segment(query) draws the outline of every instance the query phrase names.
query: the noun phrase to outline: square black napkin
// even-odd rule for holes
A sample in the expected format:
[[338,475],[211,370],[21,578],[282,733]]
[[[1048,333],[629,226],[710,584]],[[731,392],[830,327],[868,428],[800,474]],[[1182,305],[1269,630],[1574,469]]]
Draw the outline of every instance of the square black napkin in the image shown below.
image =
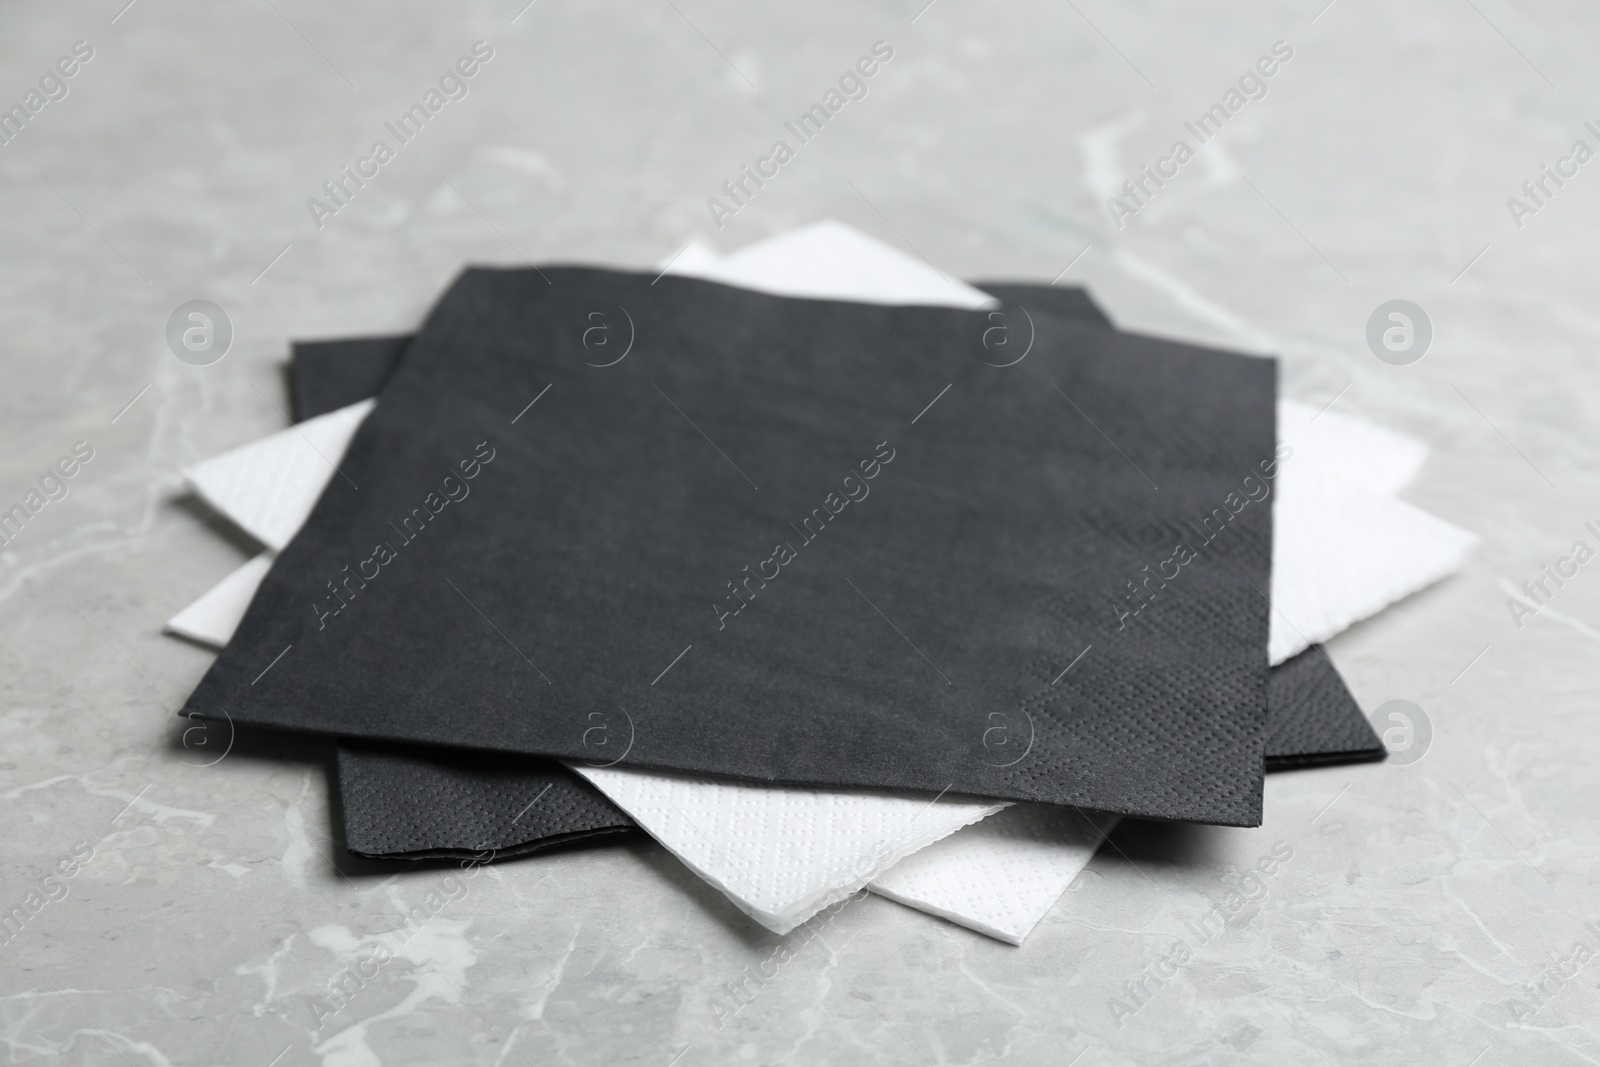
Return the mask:
[[[338,773],[347,845],[353,852],[373,858],[411,858],[466,855],[489,848],[507,856],[631,827],[632,821],[588,784],[555,761],[449,749],[418,749],[386,743],[340,743]],[[1320,645],[1269,671],[1266,755],[1267,771],[1382,758],[1383,748]],[[290,379],[297,419],[310,418],[377,394],[398,364],[411,335],[294,344]],[[1014,283],[977,282],[975,286],[1018,304],[1109,327],[1110,321],[1084,290]]]
[[[446,296],[398,368],[305,528],[278,560],[237,632],[184,710],[278,727],[604,761],[785,783],[926,790],[1064,803],[1124,814],[1240,825],[1258,824],[1266,703],[1265,634],[1271,508],[1249,504],[1274,465],[1272,362],[1106,331],[1036,312],[995,340],[993,314],[777,298],[693,280],[567,269],[467,272]],[[1153,572],[1182,551],[1181,573],[1165,582]]]

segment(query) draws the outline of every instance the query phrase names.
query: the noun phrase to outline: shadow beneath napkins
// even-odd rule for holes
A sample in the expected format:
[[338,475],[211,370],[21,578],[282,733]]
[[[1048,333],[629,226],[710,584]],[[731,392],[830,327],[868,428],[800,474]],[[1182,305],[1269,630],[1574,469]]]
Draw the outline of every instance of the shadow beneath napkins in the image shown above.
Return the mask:
[[1157,868],[1180,870],[1214,867],[1224,863],[1228,855],[1228,836],[1235,832],[1231,828],[1197,824],[1123,818],[1098,853],[1095,861],[1097,865],[1111,866],[1133,864],[1144,869]]
[[[320,767],[328,782],[331,847],[316,840],[309,841],[332,866],[332,872],[354,880],[393,876],[395,867],[351,855],[345,848],[341,813],[338,806],[334,739],[328,736],[247,727],[224,721],[177,717],[169,735],[167,746],[169,754],[199,772],[222,773],[223,764],[233,769],[251,763],[300,768]],[[287,811],[285,800],[254,784],[255,801],[263,808],[270,804],[281,812]]]

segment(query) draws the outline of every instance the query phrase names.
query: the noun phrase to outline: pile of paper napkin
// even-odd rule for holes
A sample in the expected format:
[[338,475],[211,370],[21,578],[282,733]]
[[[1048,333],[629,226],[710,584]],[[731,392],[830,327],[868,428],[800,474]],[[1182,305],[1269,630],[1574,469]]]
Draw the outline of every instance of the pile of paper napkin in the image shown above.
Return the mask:
[[183,714],[334,737],[346,847],[363,856],[409,860],[516,857],[575,840],[642,829],[766,928],[783,934],[862,888],[1017,945],[1052,907],[1120,816],[1258,826],[1265,771],[1382,758],[1384,749],[1317,643],[1461,567],[1476,539],[1396,497],[1426,458],[1422,443],[1357,419],[1279,398],[1275,361],[1119,332],[1081,289],[961,281],[837,223],[824,222],[721,256],[693,245],[650,274],[560,265],[463,273],[412,336],[295,344],[291,359],[297,425],[188,468],[192,489],[264,546],[264,551],[168,622],[169,631],[222,649]]

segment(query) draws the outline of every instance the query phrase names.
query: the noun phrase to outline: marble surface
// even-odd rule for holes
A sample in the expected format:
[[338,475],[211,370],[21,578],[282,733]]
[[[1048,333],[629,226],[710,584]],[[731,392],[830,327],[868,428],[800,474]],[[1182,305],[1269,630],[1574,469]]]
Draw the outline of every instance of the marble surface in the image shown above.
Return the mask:
[[[1572,2],[1174,4],[819,3],[767,8],[719,1],[357,4],[9,0],[0,10],[0,104],[10,107],[81,39],[94,53],[0,152],[1,506],[16,504],[81,440],[94,455],[0,552],[0,906],[22,917],[0,939],[0,1057],[11,1063],[267,1064],[1256,1063],[1580,1064],[1600,1062],[1600,893],[1596,892],[1600,562],[1580,568],[1530,617],[1514,619],[1507,598],[1600,524],[1596,438],[1600,165],[1569,157],[1594,115],[1597,12]],[[359,864],[340,852],[322,746],[296,740],[187,734],[173,713],[211,658],[159,626],[253,550],[181,494],[179,467],[284,425],[286,339],[408,329],[462,264],[558,259],[649,265],[697,236],[722,249],[831,215],[965,275],[1087,283],[1124,327],[1282,355],[1285,392],[1407,430],[1435,448],[1407,497],[1484,539],[1468,571],[1334,640],[1329,650],[1366,709],[1400,698],[1424,709],[1432,736],[1418,761],[1273,775],[1256,831],[1126,824],[1022,948],[1003,945],[879,898],[858,900],[779,943],[649,842],[577,850],[465,872]],[[856,99],[719,230],[705,204],[880,39],[895,52]],[[482,39],[493,58],[319,230],[306,203]],[[167,351],[167,316],[188,299],[214,300],[235,328],[225,359],[194,367]],[[1390,366],[1367,348],[1368,315],[1396,297],[1424,308],[1434,339],[1421,362]],[[1280,41],[1293,52],[1205,144],[1186,129]],[[1105,201],[1184,138],[1195,154],[1116,221]],[[1545,164],[1570,175],[1528,197]]]

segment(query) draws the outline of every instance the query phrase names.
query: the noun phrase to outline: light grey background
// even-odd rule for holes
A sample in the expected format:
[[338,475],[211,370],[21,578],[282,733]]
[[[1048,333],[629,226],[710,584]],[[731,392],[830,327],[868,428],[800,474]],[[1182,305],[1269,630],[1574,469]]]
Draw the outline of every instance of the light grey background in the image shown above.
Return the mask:
[[[1239,4],[933,3],[818,3],[760,7],[721,1],[391,3],[5,2],[0,8],[0,104],[10,107],[78,39],[96,55],[0,154],[0,505],[10,507],[79,439],[96,457],[0,554],[0,908],[19,904],[82,842],[94,857],[0,952],[0,1058],[101,1064],[642,1063],[1263,1063],[1572,1064],[1600,1062],[1600,924],[1596,887],[1600,562],[1592,563],[1518,630],[1505,601],[1600,519],[1594,420],[1600,162],[1589,162],[1518,229],[1506,202],[1600,118],[1593,61],[1600,16],[1588,5],[1528,0]],[[875,898],[844,908],[719,1031],[715,1003],[778,943],[648,842],[507,862],[477,876],[319,1032],[312,999],[445,878],[338,859],[321,750],[297,743],[241,745],[214,767],[172,716],[211,655],[159,633],[161,622],[242,562],[253,549],[182,498],[179,467],[284,426],[286,340],[412,328],[462,264],[580,259],[645,267],[699,236],[721,249],[833,216],[964,276],[1087,283],[1122,326],[1282,356],[1287,394],[1407,430],[1435,449],[1408,498],[1484,539],[1467,572],[1334,640],[1330,650],[1364,707],[1411,699],[1432,719],[1432,748],[1419,762],[1273,775],[1260,830],[1125,829],[1020,949]],[[480,38],[496,49],[481,75],[319,232],[305,203]],[[881,38],[896,55],[854,101],[720,232],[704,203]],[[1152,162],[1277,39],[1295,56],[1150,205],[1115,229],[1104,201],[1141,163]],[[213,366],[186,366],[165,349],[166,317],[191,298],[221,304],[236,328],[231,353]],[[1423,306],[1435,333],[1426,359],[1390,367],[1366,349],[1368,314],[1397,297]],[[1190,928],[1276,842],[1294,855],[1219,935],[1201,944]],[[1184,937],[1194,956],[1127,1019],[1111,1008]]]

